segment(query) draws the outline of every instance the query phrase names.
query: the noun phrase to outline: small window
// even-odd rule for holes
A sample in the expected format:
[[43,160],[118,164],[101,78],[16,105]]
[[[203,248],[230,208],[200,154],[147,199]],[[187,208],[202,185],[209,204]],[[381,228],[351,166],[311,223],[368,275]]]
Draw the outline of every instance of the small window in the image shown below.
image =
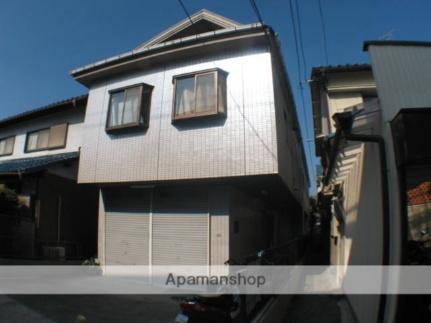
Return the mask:
[[57,149],[66,147],[66,142],[68,125],[66,122],[65,124],[61,124],[31,132],[27,134],[26,147],[25,152],[31,152],[50,149]]
[[222,114],[223,116],[226,112],[226,81],[227,73],[219,69],[212,69],[195,73],[173,76],[174,88],[173,121],[190,118]]
[[143,127],[147,128],[149,124],[149,116],[151,100],[152,86],[145,84],[116,90],[110,92],[110,99],[106,131],[111,132],[120,129],[139,127]]
[[0,139],[0,156],[3,156],[10,155],[13,153],[15,138],[15,136],[11,136],[11,137]]

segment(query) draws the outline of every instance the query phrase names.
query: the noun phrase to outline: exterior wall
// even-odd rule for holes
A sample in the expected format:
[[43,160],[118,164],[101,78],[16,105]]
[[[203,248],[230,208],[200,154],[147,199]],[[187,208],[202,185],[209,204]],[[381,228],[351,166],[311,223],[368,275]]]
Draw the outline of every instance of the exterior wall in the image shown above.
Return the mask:
[[[342,194],[336,200],[331,221],[331,264],[345,267],[338,272],[340,280],[349,275],[349,265],[382,265],[382,209],[379,154],[378,145],[370,143],[347,142],[341,154],[335,171],[334,184],[339,184]],[[352,75],[347,75],[344,85],[341,76],[337,76],[327,88],[332,88],[332,92],[322,92],[322,98],[326,97],[329,125],[329,133],[334,133],[335,129],[332,118],[333,113],[342,112],[353,105],[362,104],[365,111],[364,115],[357,116],[353,125],[353,132],[364,134],[381,134],[381,120],[379,112],[379,106],[374,102],[364,103],[362,89],[366,87],[369,91],[374,86],[372,82],[356,81],[352,80]],[[379,303],[379,296],[347,295],[359,322],[376,322]],[[339,221],[335,216],[334,212],[338,212],[344,221]]]
[[410,108],[431,107],[431,89],[429,85],[431,82],[431,46],[375,46],[371,45],[368,50],[371,60],[373,68],[373,73],[376,80],[377,88],[382,107],[383,122],[391,121],[401,108]]
[[342,112],[348,107],[349,107],[363,103],[362,94],[357,92],[351,93],[341,93],[331,93],[328,95],[329,103],[329,115],[331,116],[328,121],[329,121],[329,127],[330,133],[335,133],[334,121],[333,121],[332,117],[335,113]]
[[[391,236],[390,264],[395,265],[401,264],[402,237],[401,208],[399,185],[393,145],[392,135],[389,123],[395,116],[401,108],[431,107],[431,66],[431,46],[382,46],[370,45],[368,48],[378,93],[382,108],[382,119],[383,128],[382,133],[385,139],[389,174],[394,174],[389,177],[389,202],[391,206],[390,216],[391,220],[389,231]],[[395,320],[397,307],[398,295],[388,297],[387,314],[387,321]]]
[[[269,247],[271,242],[272,224],[269,216],[265,214],[262,201],[261,201],[233,188],[230,200],[230,227],[229,231],[230,237],[230,257],[237,260],[261,250]],[[235,227],[239,230],[235,233]]]
[[230,243],[229,224],[229,191],[226,186],[215,186],[210,188],[209,197],[208,196],[209,201],[210,225],[210,265],[223,265],[229,258],[229,247]]
[[274,95],[275,107],[276,129],[278,157],[278,168],[280,176],[286,185],[291,191],[298,202],[304,209],[308,209],[308,187],[306,161],[302,152],[303,147],[300,141],[300,130],[295,124],[295,107],[292,94],[281,86],[281,80],[280,69],[273,65],[273,72]]
[[[84,183],[147,181],[267,174],[277,173],[277,150],[276,143],[274,103],[270,53],[263,49],[255,49],[237,53],[226,53],[222,56],[216,56],[169,64],[101,84],[90,89],[83,135],[86,139],[83,145],[80,161],[79,182]],[[227,84],[227,119],[201,121],[197,120],[191,125],[171,123],[173,91],[172,76],[179,74],[202,70],[216,67],[228,71]],[[144,133],[110,135],[105,132],[105,125],[109,101],[109,90],[142,82],[153,85],[153,89],[149,129]]]
[[338,92],[345,91],[343,92],[361,91],[372,89],[374,89],[376,85],[371,71],[358,71],[349,74],[347,73],[331,73],[327,83],[326,86],[329,92],[336,91]]
[[[78,110],[70,110],[56,113],[11,125],[0,129],[0,138],[4,138],[13,135],[17,136],[15,138],[14,150],[12,155],[0,157],[0,162],[6,160],[21,158],[27,158],[71,152],[79,151],[82,139],[82,127],[85,114],[84,109]],[[25,150],[26,137],[28,132],[45,128],[66,122],[69,123],[67,134],[66,147],[59,149],[53,149],[26,153]]]

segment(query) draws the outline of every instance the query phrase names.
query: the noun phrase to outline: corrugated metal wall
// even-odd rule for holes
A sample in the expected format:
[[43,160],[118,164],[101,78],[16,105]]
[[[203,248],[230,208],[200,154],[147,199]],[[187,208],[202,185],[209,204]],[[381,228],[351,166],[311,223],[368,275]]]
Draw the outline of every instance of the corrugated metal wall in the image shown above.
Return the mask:
[[382,107],[382,114],[385,121],[391,121],[401,108],[431,107],[431,46],[379,46],[371,45],[368,50],[371,58],[373,72],[376,82],[378,93]]

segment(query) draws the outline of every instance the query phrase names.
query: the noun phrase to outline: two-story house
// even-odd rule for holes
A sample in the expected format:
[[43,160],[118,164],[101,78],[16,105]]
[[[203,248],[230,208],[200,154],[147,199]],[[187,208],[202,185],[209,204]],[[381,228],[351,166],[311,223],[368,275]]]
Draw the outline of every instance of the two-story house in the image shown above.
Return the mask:
[[59,102],[7,118],[0,121],[0,252],[0,256],[27,257],[54,257],[81,258],[94,256],[96,252],[97,204],[98,191],[91,187],[77,184],[78,162],[82,138],[82,130],[85,114],[87,94]]
[[257,24],[244,25],[203,9],[192,16],[175,25],[131,51],[72,71],[71,75],[90,90],[82,133],[83,138],[79,163],[78,182],[97,185],[100,190],[98,225],[98,254],[102,264],[117,264],[164,265],[173,264],[220,265],[230,258],[238,258],[270,246],[279,245],[302,234],[304,214],[308,208],[308,176],[295,106],[276,36],[270,27]]

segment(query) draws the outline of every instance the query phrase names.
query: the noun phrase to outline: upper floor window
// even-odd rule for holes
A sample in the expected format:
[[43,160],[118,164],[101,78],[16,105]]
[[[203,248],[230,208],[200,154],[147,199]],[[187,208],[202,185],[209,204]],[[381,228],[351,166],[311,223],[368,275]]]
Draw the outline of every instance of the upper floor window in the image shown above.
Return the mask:
[[15,136],[11,136],[6,138],[0,139],[0,156],[3,156],[10,155],[13,153],[15,138]]
[[141,126],[146,128],[149,124],[149,116],[151,100],[151,96],[153,87],[146,84],[141,84],[139,85],[110,91],[110,99],[106,130],[108,132],[120,129],[139,127]]
[[68,125],[67,123],[53,126],[49,128],[42,129],[27,133],[26,147],[24,151],[29,152],[44,150],[49,149],[55,149],[64,148],[66,145],[66,141]]
[[214,115],[226,113],[226,82],[227,72],[219,69],[212,69],[193,73],[178,75],[173,77],[174,87],[173,121],[184,119]]

